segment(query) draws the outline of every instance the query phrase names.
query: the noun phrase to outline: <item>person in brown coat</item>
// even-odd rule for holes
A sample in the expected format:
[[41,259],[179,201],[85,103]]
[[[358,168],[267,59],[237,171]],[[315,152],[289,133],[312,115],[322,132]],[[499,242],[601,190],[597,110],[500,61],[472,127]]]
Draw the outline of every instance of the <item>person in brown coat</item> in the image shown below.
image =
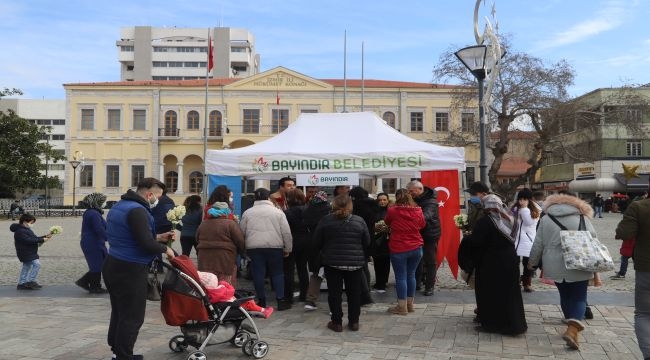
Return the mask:
[[234,286],[236,285],[236,260],[237,254],[245,254],[245,247],[244,236],[237,222],[231,216],[231,211],[227,203],[223,202],[215,202],[212,207],[208,211],[208,218],[202,222],[197,231],[196,236],[197,240],[198,266],[198,270],[213,273],[220,279],[229,283]]

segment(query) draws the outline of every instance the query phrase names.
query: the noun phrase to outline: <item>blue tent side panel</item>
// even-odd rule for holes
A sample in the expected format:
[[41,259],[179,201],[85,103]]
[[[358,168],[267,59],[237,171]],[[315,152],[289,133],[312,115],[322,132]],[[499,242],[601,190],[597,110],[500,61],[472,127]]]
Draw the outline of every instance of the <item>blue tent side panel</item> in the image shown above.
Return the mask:
[[233,194],[233,198],[235,209],[235,214],[241,217],[241,201],[242,189],[241,191],[242,177],[240,176],[226,176],[214,175],[210,174],[208,177],[208,194],[211,194],[216,187],[220,185],[225,185],[231,190]]

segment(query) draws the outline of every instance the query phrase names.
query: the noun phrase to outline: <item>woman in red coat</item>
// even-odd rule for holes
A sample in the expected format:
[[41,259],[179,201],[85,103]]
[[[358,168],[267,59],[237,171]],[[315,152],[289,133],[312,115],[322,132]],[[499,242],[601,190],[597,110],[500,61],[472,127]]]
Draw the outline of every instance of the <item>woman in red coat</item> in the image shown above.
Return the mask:
[[416,284],[415,272],[422,256],[423,239],[419,230],[425,227],[425,221],[422,209],[418,207],[406,189],[397,189],[395,205],[388,208],[384,221],[390,228],[389,249],[391,262],[395,276],[398,304],[394,307],[389,308],[388,311],[394,314],[405,315],[409,312],[414,312],[413,303]]

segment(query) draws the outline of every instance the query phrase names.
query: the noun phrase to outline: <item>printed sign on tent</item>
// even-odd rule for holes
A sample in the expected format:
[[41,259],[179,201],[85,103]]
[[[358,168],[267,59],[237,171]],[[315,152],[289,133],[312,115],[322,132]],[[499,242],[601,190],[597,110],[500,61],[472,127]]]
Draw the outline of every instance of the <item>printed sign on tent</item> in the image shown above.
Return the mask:
[[359,173],[325,173],[321,174],[315,173],[308,173],[306,174],[297,174],[296,177],[297,182],[296,185],[301,186],[326,186],[349,185],[359,185]]

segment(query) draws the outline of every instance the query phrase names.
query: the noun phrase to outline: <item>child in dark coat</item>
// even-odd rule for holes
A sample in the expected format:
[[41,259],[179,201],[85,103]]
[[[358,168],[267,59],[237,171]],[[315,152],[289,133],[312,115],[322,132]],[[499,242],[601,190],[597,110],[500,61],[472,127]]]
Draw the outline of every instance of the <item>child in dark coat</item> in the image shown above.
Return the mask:
[[43,287],[36,282],[36,278],[41,267],[38,252],[38,247],[51,238],[53,234],[49,234],[38,237],[31,229],[37,219],[32,214],[22,214],[18,223],[11,224],[10,231],[14,232],[14,239],[17,256],[22,265],[22,269],[20,275],[17,287],[18,290],[36,290]]

